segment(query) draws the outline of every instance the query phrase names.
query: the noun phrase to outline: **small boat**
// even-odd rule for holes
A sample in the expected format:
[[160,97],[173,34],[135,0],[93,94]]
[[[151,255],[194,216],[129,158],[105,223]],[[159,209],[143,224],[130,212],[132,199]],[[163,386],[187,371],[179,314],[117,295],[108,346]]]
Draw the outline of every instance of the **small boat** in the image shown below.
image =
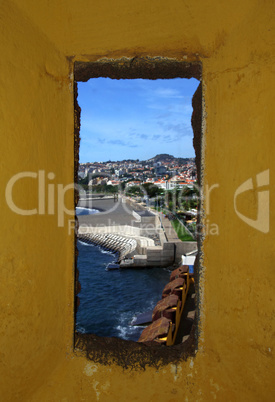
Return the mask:
[[106,270],[115,270],[120,269],[120,264],[118,263],[111,262],[113,263],[109,263],[106,268]]

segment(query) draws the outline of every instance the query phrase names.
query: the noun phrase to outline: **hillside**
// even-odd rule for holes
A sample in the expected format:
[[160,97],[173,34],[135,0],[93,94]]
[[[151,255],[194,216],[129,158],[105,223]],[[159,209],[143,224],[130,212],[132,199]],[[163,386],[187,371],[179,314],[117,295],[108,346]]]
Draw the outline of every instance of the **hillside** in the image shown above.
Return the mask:
[[178,164],[183,164],[190,160],[195,158],[177,158],[172,155],[168,154],[157,154],[156,156],[147,160],[147,162],[152,163],[162,162],[163,163],[169,163],[174,162]]

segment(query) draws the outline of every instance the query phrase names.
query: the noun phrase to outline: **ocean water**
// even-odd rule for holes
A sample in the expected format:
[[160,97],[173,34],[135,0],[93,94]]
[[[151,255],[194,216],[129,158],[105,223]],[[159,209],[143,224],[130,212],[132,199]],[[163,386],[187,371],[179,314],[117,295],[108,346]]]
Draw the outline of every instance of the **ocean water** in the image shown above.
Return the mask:
[[103,251],[98,247],[78,241],[78,248],[79,252],[78,261],[79,279],[81,286],[81,291],[78,295],[80,299],[80,305],[76,317],[76,330],[83,333],[93,333],[100,336],[105,336],[109,337],[113,336],[129,340],[137,341],[144,327],[134,326],[130,325],[136,315],[153,309],[155,305],[161,298],[162,291],[164,287],[169,281],[170,271],[164,268],[138,269],[128,269],[107,271],[106,266],[111,262],[115,261],[115,255],[109,252]]
[[99,212],[98,210],[89,208],[80,207],[76,207],[76,214],[77,216],[82,215],[89,215],[94,214]]

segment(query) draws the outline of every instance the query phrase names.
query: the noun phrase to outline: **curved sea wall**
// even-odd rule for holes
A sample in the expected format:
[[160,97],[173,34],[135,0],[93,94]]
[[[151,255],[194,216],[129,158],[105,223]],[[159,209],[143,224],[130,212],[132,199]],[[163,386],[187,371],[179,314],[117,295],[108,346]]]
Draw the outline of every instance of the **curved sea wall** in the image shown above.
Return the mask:
[[124,258],[135,250],[137,246],[137,242],[135,239],[127,238],[113,234],[95,234],[91,233],[89,234],[79,234],[78,239],[86,243],[93,244],[99,246],[103,249],[118,253],[118,260],[119,262],[124,259]]

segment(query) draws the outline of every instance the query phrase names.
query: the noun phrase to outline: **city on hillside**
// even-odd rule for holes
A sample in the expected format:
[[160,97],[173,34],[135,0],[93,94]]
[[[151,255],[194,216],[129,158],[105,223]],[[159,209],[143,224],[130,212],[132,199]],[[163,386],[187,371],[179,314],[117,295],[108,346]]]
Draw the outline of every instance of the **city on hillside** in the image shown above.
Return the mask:
[[159,210],[167,214],[172,219],[175,217],[183,219],[189,226],[191,230],[195,225],[197,213],[199,193],[197,183],[197,172],[195,162],[195,158],[177,158],[168,154],[160,154],[148,160],[131,160],[79,163],[78,180],[81,189],[89,193],[94,193],[115,194],[123,192],[127,196],[133,198],[142,204]]

